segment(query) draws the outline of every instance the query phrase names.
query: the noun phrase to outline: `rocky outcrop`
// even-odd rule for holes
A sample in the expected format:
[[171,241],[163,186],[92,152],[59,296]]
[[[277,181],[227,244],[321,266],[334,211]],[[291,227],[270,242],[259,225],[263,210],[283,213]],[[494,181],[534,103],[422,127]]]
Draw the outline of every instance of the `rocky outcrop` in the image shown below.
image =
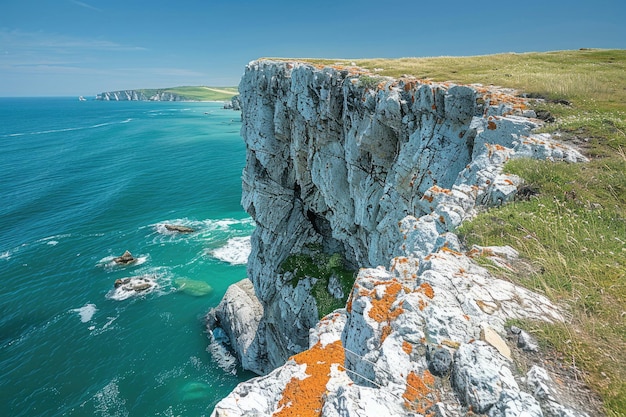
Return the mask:
[[118,265],[129,265],[137,262],[137,258],[135,258],[127,249],[121,256],[113,258],[113,262]]
[[[230,314],[222,307],[213,312],[226,331],[240,361],[265,376],[241,385],[217,406],[213,415],[281,415],[301,406],[328,416],[377,415],[461,415],[470,409],[490,415],[543,415],[540,404],[514,370],[505,338],[505,321],[510,318],[533,318],[560,322],[562,315],[546,298],[493,277],[472,261],[471,256],[490,256],[505,266],[516,254],[511,248],[476,248],[465,254],[452,231],[480,207],[503,204],[512,198],[523,181],[501,171],[509,158],[526,157],[583,162],[581,154],[552,140],[549,135],[532,133],[540,122],[521,100],[497,89],[425,82],[412,78],[391,79],[368,74],[357,68],[321,67],[295,62],[256,61],[249,64],[239,87],[243,113],[242,133],[247,145],[247,162],[243,177],[243,206],[257,222],[247,273],[255,291],[242,298],[263,308],[250,308],[243,314]],[[285,260],[296,254],[306,253],[312,245],[329,254],[339,254],[346,267],[360,269],[345,309],[334,312],[318,323],[318,306],[312,289],[320,278],[285,269]],[[236,346],[244,334],[245,350]],[[306,400],[296,393],[308,392]]]
[[233,347],[238,358],[240,358],[242,367],[257,373],[263,373],[264,369],[259,368],[257,363],[249,359],[258,357],[260,352],[250,352],[249,349],[258,349],[259,344],[255,342],[259,321],[263,314],[263,307],[256,297],[252,283],[246,279],[230,286],[219,305],[211,311],[207,318],[207,324],[210,329],[220,328],[224,330],[229,340],[229,345]]
[[237,111],[241,111],[241,103],[239,95],[234,95],[231,100],[224,103],[224,109],[231,109]]
[[96,96],[96,100],[105,101],[194,101],[174,93],[163,91],[153,91],[148,94],[141,90],[119,90],[121,91],[104,92]]
[[107,298],[120,301],[136,296],[150,293],[160,287],[154,275],[143,275],[141,276],[137,276],[119,279],[114,282],[114,289],[107,293]]

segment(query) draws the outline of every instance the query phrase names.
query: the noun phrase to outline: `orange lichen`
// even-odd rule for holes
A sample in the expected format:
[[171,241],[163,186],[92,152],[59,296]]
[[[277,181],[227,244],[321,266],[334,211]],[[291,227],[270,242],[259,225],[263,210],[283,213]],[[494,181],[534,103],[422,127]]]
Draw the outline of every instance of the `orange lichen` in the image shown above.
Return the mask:
[[435,380],[431,373],[426,369],[421,377],[414,371],[410,372],[406,381],[406,388],[403,394],[404,404],[407,409],[423,415],[434,415],[429,411],[436,403],[438,400],[434,386]]
[[435,198],[431,195],[425,195],[421,198],[425,200],[427,200],[431,204],[434,199]]
[[404,310],[401,303],[393,309],[392,306],[397,299],[398,294],[403,290],[407,293],[408,289],[394,279],[390,281],[381,281],[374,283],[375,287],[383,285],[387,287],[384,293],[381,297],[377,296],[377,292],[376,288],[364,294],[370,298],[372,306],[368,313],[369,317],[379,323],[383,324],[380,343],[382,344],[386,338],[392,331],[391,324]]
[[416,291],[422,293],[426,296],[431,299],[433,299],[435,295],[434,290],[430,284],[426,282],[425,282],[420,285]]
[[423,299],[419,299],[418,302],[418,307],[420,311],[423,311],[426,307],[428,304]]
[[379,299],[376,298],[375,293],[375,288],[371,293],[371,299],[372,307],[369,312],[369,317],[380,323],[388,322],[400,315],[404,310],[400,307],[396,308],[392,313],[391,308],[392,304],[396,301],[398,293],[404,288],[398,281],[394,280],[393,281],[381,282],[375,284],[378,285],[386,285],[387,287],[384,295]]
[[415,80],[408,80],[410,81],[405,81],[404,87],[404,91],[407,92],[411,90],[417,85],[417,81]]
[[391,326],[387,324],[387,325],[384,326],[382,330],[381,335],[380,343],[382,344],[389,335],[391,334],[392,330]]
[[288,382],[283,391],[283,396],[278,403],[278,410],[272,415],[276,417],[293,417],[297,416],[306,417],[318,417],[321,413],[326,386],[330,378],[330,372],[332,364],[343,364],[345,360],[343,347],[340,340],[323,347],[320,343],[305,351],[292,357],[297,364],[305,364],[307,377],[303,379],[293,378]]
[[509,179],[505,179],[504,182],[509,185],[514,185],[513,181],[512,181]]
[[428,191],[432,192],[433,193],[443,193],[447,195],[451,195],[452,193],[453,192],[449,189],[443,188],[436,185],[433,185]]
[[413,345],[410,343],[406,341],[403,341],[402,347],[403,351],[409,355],[412,353],[413,349]]
[[466,319],[464,320],[470,321],[470,317],[468,315],[464,315],[462,316]]
[[445,219],[443,215],[440,215],[439,218],[440,223],[445,223]]
[[352,292],[349,297],[346,304],[346,309],[347,313],[351,313],[352,311],[353,296],[354,292]]
[[489,121],[488,124],[488,129],[491,130],[495,130],[497,127],[496,123],[492,121]]
[[449,248],[447,246],[443,246],[440,250],[443,252],[449,253],[454,255],[457,256],[462,256],[463,254],[459,252]]

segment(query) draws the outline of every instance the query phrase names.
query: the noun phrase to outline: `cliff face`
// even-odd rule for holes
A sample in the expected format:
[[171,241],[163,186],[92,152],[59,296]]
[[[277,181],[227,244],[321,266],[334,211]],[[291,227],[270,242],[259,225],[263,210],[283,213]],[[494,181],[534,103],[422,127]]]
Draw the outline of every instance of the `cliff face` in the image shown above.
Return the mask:
[[155,91],[151,94],[147,95],[142,91],[138,90],[119,90],[121,91],[104,92],[96,96],[96,100],[107,101],[189,101],[189,100],[173,93],[167,92]]
[[[509,158],[522,156],[573,161],[585,160],[580,154],[553,141],[548,135],[532,134],[538,122],[519,99],[487,88],[425,83],[411,78],[395,80],[365,74],[357,68],[319,68],[296,62],[257,61],[248,65],[240,85],[243,120],[242,134],[247,146],[247,163],[243,175],[243,205],[257,223],[248,264],[250,284],[242,283],[233,294],[244,291],[246,296],[227,296],[209,316],[212,327],[218,322],[229,337],[239,359],[245,367],[263,375],[280,366],[265,378],[242,384],[216,407],[215,415],[269,415],[294,408],[298,391],[312,393],[305,409],[322,411],[322,415],[402,415],[434,413],[458,415],[469,408],[492,415],[521,415],[510,410],[530,410],[528,415],[543,415],[538,400],[525,392],[511,370],[510,351],[502,339],[507,318],[532,317],[553,321],[563,320],[559,310],[543,297],[492,277],[461,251],[453,229],[475,214],[476,207],[502,204],[514,196],[521,179],[502,173],[502,166]],[[310,253],[313,247],[320,252],[339,255],[345,266],[360,269],[345,309],[340,309],[320,321],[313,289],[319,278],[285,266],[285,261],[295,254]],[[493,255],[496,261],[507,266],[516,256],[510,248],[475,248],[469,255]],[[452,386],[445,382],[452,371]]]

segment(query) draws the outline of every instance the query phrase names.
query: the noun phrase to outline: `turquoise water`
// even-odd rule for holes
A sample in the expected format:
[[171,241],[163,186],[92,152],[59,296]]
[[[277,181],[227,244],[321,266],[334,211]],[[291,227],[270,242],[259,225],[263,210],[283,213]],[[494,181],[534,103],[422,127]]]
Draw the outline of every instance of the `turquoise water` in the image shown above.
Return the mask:
[[[203,315],[218,302],[229,284],[245,277],[245,261],[254,224],[240,206],[241,172],[245,163],[244,143],[239,136],[240,114],[215,103],[80,102],[70,98],[0,99],[0,358],[0,416],[208,416],[216,402],[249,375],[238,369],[236,375],[220,369],[207,350],[208,340],[203,327]],[[115,279],[148,275],[156,287],[121,300],[113,291]],[[134,266],[116,267],[110,260],[127,250],[140,260]],[[163,228],[166,222],[189,226],[197,231],[191,235],[173,233]]]

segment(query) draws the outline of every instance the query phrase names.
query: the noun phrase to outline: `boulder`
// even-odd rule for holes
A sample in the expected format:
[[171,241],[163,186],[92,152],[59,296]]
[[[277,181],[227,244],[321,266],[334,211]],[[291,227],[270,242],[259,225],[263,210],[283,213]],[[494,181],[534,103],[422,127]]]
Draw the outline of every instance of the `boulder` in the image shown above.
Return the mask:
[[262,351],[257,333],[259,324],[263,315],[263,308],[256,297],[252,284],[247,278],[229,286],[222,300],[218,306],[209,311],[206,318],[208,329],[223,328],[233,346],[235,355],[244,368],[261,374],[270,371],[267,361],[261,357]]
[[129,265],[134,263],[137,262],[137,258],[136,258],[127,250],[126,250],[123,255],[114,258],[113,261],[115,264],[122,265]]
[[150,275],[143,275],[145,276],[128,277],[115,280],[114,285],[114,289],[107,294],[107,297],[116,300],[124,300],[137,295],[149,293],[158,288],[159,286],[154,276]]

